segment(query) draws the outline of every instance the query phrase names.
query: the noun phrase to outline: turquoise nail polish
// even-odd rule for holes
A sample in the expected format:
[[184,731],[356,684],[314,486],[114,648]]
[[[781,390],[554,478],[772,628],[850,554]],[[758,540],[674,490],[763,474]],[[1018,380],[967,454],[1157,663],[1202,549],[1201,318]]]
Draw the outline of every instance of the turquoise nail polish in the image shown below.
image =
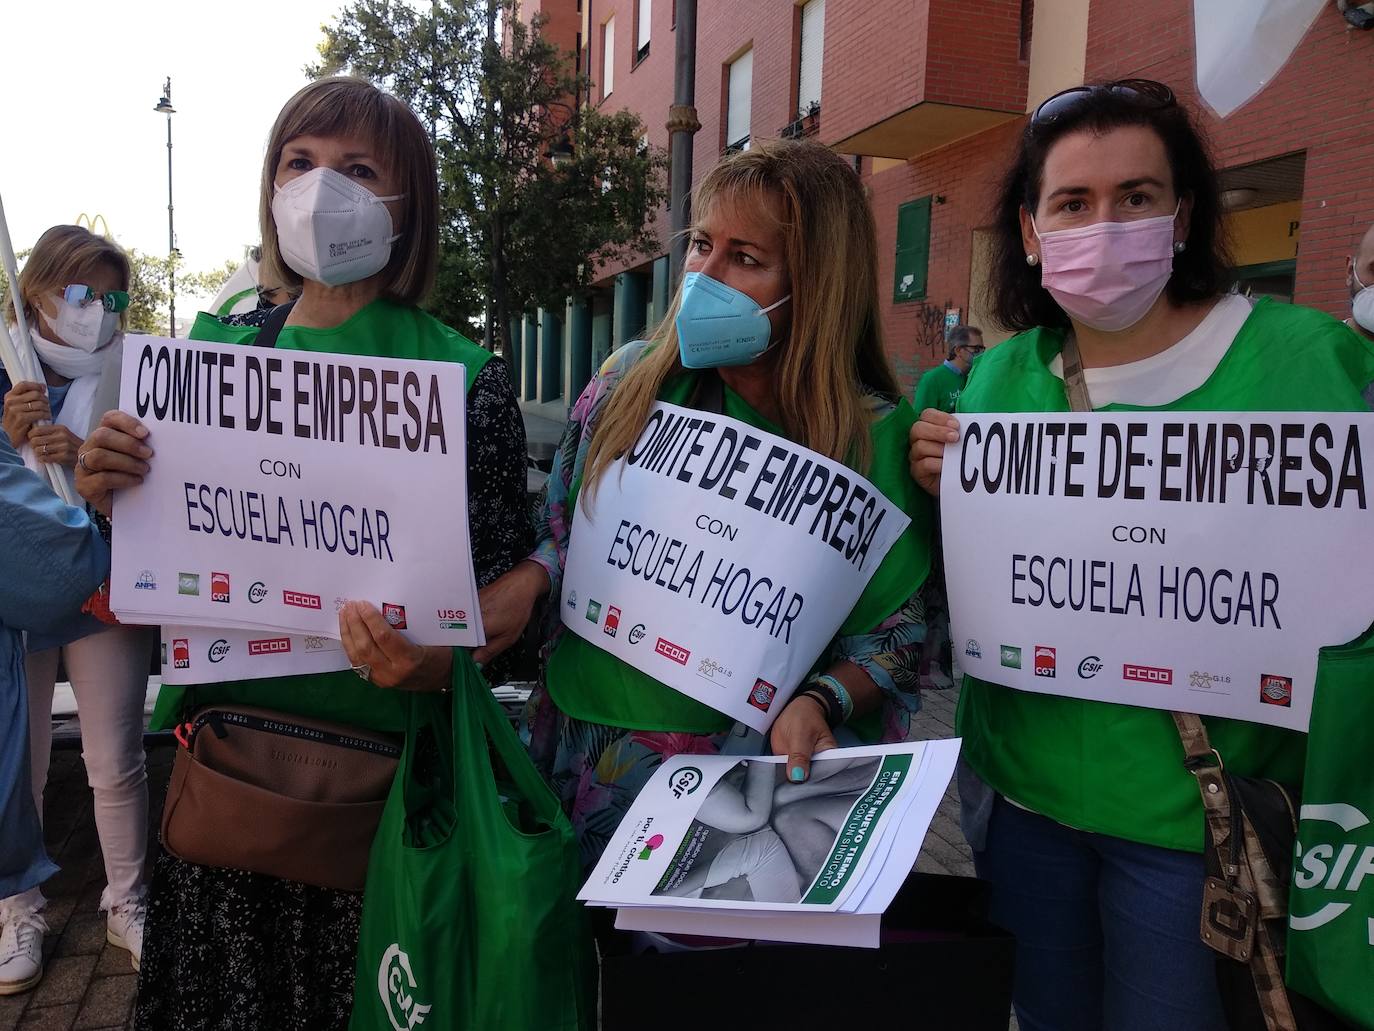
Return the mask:
[[802,782],[805,777],[805,771],[799,766],[795,766],[791,768],[790,775],[790,779],[794,782]]

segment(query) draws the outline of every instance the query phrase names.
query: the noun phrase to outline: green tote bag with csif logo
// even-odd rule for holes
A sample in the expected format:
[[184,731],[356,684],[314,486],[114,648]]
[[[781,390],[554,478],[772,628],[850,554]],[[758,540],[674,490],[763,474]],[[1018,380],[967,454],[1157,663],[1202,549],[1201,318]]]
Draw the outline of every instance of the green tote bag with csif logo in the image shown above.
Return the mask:
[[1287,984],[1362,1028],[1374,1028],[1374,675],[1374,632],[1374,628],[1354,643],[1322,650],[1311,720],[1289,908]]
[[459,1031],[470,1029],[574,1031],[591,1025],[589,983],[594,969],[581,906],[574,899],[581,880],[572,826],[531,762],[487,685],[465,652],[455,650],[452,696],[415,695],[411,700],[405,748],[371,853],[361,925],[351,1031]]

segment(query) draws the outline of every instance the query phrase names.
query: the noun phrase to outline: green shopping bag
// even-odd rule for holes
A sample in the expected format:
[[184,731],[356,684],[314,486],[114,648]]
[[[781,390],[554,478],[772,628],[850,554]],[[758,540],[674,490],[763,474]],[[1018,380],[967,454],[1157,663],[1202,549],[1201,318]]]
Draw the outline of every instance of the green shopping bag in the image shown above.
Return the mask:
[[1311,720],[1289,910],[1287,984],[1361,1027],[1374,1028],[1374,674],[1374,628],[1352,644],[1322,650]]
[[455,652],[451,713],[444,696],[416,695],[412,700],[404,751],[371,853],[362,915],[351,1031],[575,1030],[589,1025],[590,942],[576,895],[581,879],[572,826],[529,759],[484,680],[465,653]]

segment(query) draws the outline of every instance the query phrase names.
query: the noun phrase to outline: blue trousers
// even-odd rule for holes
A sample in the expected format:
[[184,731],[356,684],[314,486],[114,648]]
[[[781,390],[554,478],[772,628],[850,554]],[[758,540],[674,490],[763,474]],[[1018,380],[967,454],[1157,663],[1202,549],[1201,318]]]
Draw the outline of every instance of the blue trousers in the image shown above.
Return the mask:
[[1216,982],[1214,953],[1200,942],[1199,929],[1204,868],[1202,856],[1070,829],[1046,817],[1018,808],[998,795],[993,804],[984,849],[973,854],[978,875],[992,884],[992,920],[1017,937],[1014,1004],[1022,1031],[1226,1031]]

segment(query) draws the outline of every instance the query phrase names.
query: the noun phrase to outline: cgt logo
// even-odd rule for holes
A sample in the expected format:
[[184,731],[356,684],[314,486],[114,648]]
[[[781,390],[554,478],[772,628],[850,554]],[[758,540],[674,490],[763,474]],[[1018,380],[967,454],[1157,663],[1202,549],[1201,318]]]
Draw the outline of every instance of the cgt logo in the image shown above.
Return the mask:
[[180,639],[173,639],[173,668],[182,669],[190,668],[189,649],[189,639],[182,638]]
[[230,584],[230,575],[222,572],[211,572],[211,601],[222,603],[229,603],[231,599]]
[[1035,677],[1055,678],[1057,674],[1056,648],[1045,646],[1036,646],[1034,652],[1034,673]]
[[671,791],[674,797],[679,799],[695,792],[701,785],[703,781],[703,775],[700,769],[694,766],[686,766],[679,769],[672,774],[669,782]]
[[280,638],[252,640],[248,642],[248,654],[252,656],[289,653],[291,649],[291,641],[289,637],[278,637]]
[[398,943],[394,943],[385,950],[379,967],[377,986],[384,1009],[394,1031],[410,1031],[423,1024],[433,1006],[420,1003],[416,998],[417,982],[407,953],[401,949]]
[[615,637],[617,633],[620,621],[621,613],[620,608],[613,606],[609,606],[606,618],[603,625],[603,633],[608,636]]
[[1123,680],[1161,685],[1170,685],[1174,682],[1172,669],[1132,664],[1124,664],[1122,674]]
[[[1295,846],[1294,888],[1289,925],[1295,932],[1314,930],[1334,921],[1354,905],[1356,895],[1363,887],[1366,892],[1374,890],[1374,826],[1360,809],[1347,803],[1308,804],[1301,805],[1299,839]],[[1329,824],[1343,832],[1304,847],[1301,838],[1320,833],[1322,824]],[[1354,940],[1365,945],[1365,928],[1356,924],[1351,929]],[[1305,915],[1299,915],[1314,902],[1319,903]],[[1369,925],[1369,933],[1374,933],[1374,925]]]
[[686,665],[690,656],[690,651],[661,637],[656,640],[655,652],[681,665]]
[[320,595],[308,594],[290,590],[283,590],[283,604],[289,606],[315,610],[322,610]]

